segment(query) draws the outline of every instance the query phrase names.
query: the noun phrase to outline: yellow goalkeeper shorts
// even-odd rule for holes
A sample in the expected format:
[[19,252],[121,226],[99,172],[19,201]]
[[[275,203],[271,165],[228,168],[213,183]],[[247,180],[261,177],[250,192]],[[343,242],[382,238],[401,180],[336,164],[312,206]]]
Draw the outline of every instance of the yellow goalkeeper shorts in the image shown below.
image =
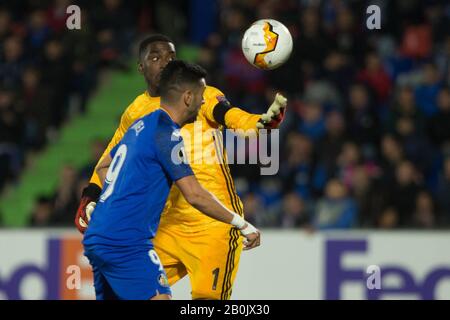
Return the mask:
[[193,231],[181,225],[174,225],[162,222],[153,241],[154,246],[167,274],[168,280],[171,286],[187,274],[189,275],[192,289],[192,299],[205,299],[228,300],[231,296],[233,283],[237,273],[240,257],[243,247],[243,238],[240,234],[239,230],[232,226],[219,222],[209,223],[204,230]]

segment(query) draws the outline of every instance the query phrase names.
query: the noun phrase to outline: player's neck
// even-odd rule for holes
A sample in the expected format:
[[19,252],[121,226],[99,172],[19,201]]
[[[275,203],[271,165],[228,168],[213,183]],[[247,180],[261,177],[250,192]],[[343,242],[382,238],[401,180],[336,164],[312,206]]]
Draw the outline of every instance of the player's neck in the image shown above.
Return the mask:
[[155,87],[148,86],[147,91],[150,97],[159,97],[159,94],[157,88]]
[[163,105],[161,102],[161,109],[167,113],[173,122],[177,123],[181,128],[182,124],[183,126],[182,115],[177,112],[177,109],[165,104]]

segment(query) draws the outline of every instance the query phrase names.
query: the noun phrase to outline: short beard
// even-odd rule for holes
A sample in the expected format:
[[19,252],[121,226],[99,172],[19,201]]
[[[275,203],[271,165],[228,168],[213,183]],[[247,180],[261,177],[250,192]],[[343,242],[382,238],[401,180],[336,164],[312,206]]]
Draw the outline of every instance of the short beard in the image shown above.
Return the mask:
[[195,123],[194,122],[196,121],[197,115],[193,115],[193,116],[186,120],[185,124]]

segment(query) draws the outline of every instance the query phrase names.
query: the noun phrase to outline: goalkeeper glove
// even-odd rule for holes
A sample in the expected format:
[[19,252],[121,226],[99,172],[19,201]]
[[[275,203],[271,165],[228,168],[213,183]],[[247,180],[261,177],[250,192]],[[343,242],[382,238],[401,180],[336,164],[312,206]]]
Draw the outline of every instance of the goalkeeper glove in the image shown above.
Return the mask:
[[82,195],[78,209],[76,213],[75,224],[78,230],[83,234],[87,228],[93,211],[94,211],[96,204],[101,192],[101,188],[95,184],[91,183],[83,190]]
[[260,119],[256,125],[258,129],[275,129],[279,127],[284,118],[285,113],[287,104],[287,99],[281,94],[277,93],[273,102],[269,108],[266,113],[262,114]]

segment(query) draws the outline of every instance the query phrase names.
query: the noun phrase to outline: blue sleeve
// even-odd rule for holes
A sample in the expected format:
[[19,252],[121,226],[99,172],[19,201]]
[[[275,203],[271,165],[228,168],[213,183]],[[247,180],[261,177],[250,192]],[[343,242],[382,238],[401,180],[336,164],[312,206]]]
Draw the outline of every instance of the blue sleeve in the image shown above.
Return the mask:
[[165,123],[159,123],[155,133],[155,148],[156,158],[173,182],[176,181],[184,177],[189,176],[194,174],[190,166],[185,159],[183,140],[179,131],[179,130]]

